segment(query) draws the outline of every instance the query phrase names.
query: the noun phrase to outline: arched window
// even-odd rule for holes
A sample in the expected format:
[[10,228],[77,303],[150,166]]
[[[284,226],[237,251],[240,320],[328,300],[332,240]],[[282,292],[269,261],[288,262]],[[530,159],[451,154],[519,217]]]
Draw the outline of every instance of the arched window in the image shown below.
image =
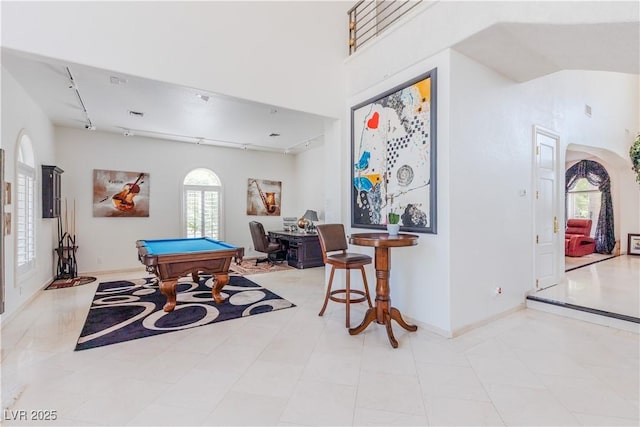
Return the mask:
[[184,216],[183,231],[186,237],[210,237],[214,239],[220,239],[222,235],[220,220],[221,208],[221,182],[217,175],[209,169],[197,168],[188,173],[184,180],[183,184]]
[[[590,219],[596,224],[599,217],[602,196],[598,187],[592,184],[585,178],[581,178],[576,181],[574,185],[567,193],[567,217],[570,219],[576,218],[585,219]],[[591,237],[595,237],[595,226],[591,227]]]
[[34,154],[31,141],[28,135],[23,133],[20,137],[18,143],[16,173],[16,249],[17,273],[22,274],[34,268],[35,264],[35,163]]

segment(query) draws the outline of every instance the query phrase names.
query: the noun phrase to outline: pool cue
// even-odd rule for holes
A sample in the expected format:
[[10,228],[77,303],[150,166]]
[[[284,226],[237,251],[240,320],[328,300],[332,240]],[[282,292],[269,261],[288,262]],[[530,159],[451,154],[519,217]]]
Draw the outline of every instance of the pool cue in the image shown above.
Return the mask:
[[68,233],[69,229],[68,224],[68,209],[67,200],[65,197],[65,233],[69,234]]

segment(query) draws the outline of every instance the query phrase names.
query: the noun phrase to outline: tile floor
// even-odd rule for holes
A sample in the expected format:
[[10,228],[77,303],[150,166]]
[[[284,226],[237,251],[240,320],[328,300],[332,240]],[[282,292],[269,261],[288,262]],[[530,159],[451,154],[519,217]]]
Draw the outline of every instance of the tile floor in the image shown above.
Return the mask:
[[[639,425],[639,335],[526,308],[451,340],[420,329],[411,334],[398,327],[394,328],[400,347],[394,350],[389,345],[384,328],[372,326],[359,336],[350,336],[344,328],[344,306],[331,302],[324,317],[317,317],[323,295],[323,267],[250,276],[254,280],[298,305],[294,308],[79,352],[73,350],[98,282],[70,289],[45,291],[2,330],[2,373],[3,425],[154,425],[192,426],[205,425],[474,425]],[[57,421],[39,423],[32,420],[33,411],[56,411]],[[143,272],[100,276],[99,281],[146,276]],[[364,304],[352,313],[355,324],[364,312]],[[25,412],[29,421],[12,420]]]
[[620,314],[640,318],[640,257],[636,256],[622,255],[567,272],[561,282],[534,294],[539,297]]
[[592,253],[581,257],[573,257],[565,256],[565,271],[573,270],[573,269],[582,267],[582,266],[608,259],[613,257],[613,255],[607,254]]

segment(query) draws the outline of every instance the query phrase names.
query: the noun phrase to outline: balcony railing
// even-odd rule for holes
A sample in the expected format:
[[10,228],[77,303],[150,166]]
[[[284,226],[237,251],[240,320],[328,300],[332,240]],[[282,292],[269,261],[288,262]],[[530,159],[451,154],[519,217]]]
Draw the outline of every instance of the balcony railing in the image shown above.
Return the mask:
[[349,55],[353,54],[359,48],[382,32],[404,15],[416,6],[422,2],[422,0],[360,0],[348,11],[349,19]]

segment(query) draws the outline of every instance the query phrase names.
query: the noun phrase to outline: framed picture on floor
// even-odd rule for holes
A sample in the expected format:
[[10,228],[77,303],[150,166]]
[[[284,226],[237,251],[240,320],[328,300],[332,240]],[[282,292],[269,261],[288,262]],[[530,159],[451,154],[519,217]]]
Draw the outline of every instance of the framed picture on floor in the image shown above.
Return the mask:
[[639,255],[640,257],[640,234],[630,234],[632,233],[628,234],[628,248],[627,253],[630,255]]
[[391,214],[400,215],[400,231],[436,234],[436,117],[436,68],[427,72],[351,108],[351,225],[355,228],[385,229]]

